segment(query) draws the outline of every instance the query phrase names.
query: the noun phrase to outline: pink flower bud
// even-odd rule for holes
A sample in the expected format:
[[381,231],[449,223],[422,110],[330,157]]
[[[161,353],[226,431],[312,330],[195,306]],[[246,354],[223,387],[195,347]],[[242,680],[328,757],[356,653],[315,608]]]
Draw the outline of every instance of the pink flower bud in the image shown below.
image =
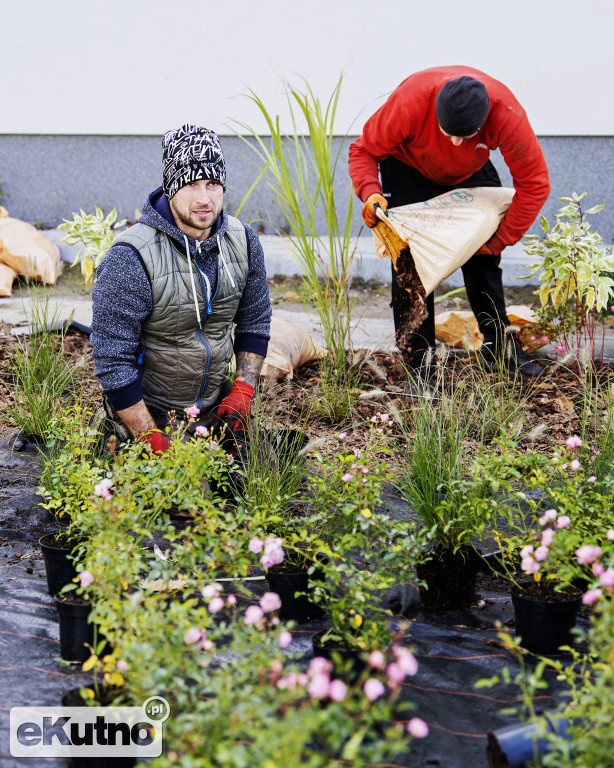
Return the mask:
[[322,657],[315,657],[310,660],[309,666],[309,671],[313,674],[324,674],[328,675],[332,672],[333,668],[332,663],[328,660]]
[[609,568],[599,575],[599,581],[602,586],[608,588],[614,587],[614,568]]
[[227,597],[227,603],[230,605],[236,605],[237,600],[235,595],[232,594]]
[[583,595],[582,600],[583,605],[589,605],[593,604],[598,601],[602,594],[602,590],[597,588],[589,590]]
[[375,700],[384,694],[385,688],[382,682],[374,678],[369,678],[364,682],[363,690],[366,696],[371,702]]
[[208,605],[210,613],[216,613],[224,609],[224,601],[222,597],[214,597]]
[[377,650],[371,652],[368,658],[368,664],[374,668],[383,669],[385,665],[385,658],[382,652]]
[[583,545],[576,551],[576,555],[578,564],[590,564],[601,555],[601,550],[598,546],[590,545]]
[[184,634],[183,639],[184,643],[189,644],[193,644],[199,642],[202,636],[202,631],[195,627],[190,627]]
[[244,616],[244,620],[246,625],[253,625],[258,623],[264,618],[264,613],[260,606],[252,605],[247,608]]
[[201,593],[206,600],[210,600],[218,596],[222,592],[221,586],[217,583],[214,583],[204,586]]
[[324,674],[314,674],[312,677],[307,688],[309,694],[312,698],[321,699],[325,697],[329,694],[330,686],[330,681],[328,675]]
[[545,546],[540,546],[535,550],[534,557],[537,562],[542,562],[546,560],[548,556],[548,548]]
[[345,697],[347,693],[347,686],[339,679],[331,681],[329,689],[329,696],[331,700],[338,702],[342,701]]
[[429,731],[428,725],[420,718],[412,718],[407,725],[407,730],[410,734],[416,738],[424,738],[428,735]]
[[82,588],[86,588],[90,586],[94,581],[94,577],[92,573],[86,570],[82,570],[79,575],[80,584]]
[[253,553],[258,553],[262,551],[264,546],[264,542],[257,536],[251,537],[248,547],[249,551]]
[[265,613],[275,611],[281,609],[281,600],[278,594],[274,592],[267,592],[263,594],[260,600],[260,605],[262,609]]

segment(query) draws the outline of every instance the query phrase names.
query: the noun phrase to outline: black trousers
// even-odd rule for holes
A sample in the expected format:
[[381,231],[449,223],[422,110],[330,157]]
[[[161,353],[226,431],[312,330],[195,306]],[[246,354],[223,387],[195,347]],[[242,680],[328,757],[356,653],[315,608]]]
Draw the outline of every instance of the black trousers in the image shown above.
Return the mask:
[[[500,255],[476,254],[470,258],[462,268],[467,295],[471,308],[478,321],[479,330],[485,335],[500,334],[510,323],[506,313],[500,261]],[[490,161],[469,178],[454,186],[442,186],[426,178],[416,169],[391,156],[379,164],[383,191],[390,207],[394,207],[422,202],[457,188],[482,186],[491,187],[502,187],[498,173]],[[409,340],[408,349],[400,349],[406,353],[411,350],[412,356],[420,358],[426,349],[435,346],[435,322],[434,297],[431,293],[426,300],[428,315],[421,325],[414,331]],[[392,272],[392,303],[396,334],[398,338],[401,319],[411,311],[410,296],[397,282],[394,266]]]

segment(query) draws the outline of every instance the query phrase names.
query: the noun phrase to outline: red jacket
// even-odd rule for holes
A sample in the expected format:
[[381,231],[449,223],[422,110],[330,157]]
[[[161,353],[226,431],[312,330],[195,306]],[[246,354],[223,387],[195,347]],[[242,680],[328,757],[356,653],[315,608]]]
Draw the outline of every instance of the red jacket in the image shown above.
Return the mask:
[[[497,231],[486,245],[495,253],[520,240],[535,219],[550,192],[549,174],[541,147],[533,131],[523,108],[506,86],[482,72],[465,66],[450,66],[429,69],[415,73],[402,82],[384,103],[366,123],[362,135],[349,147],[349,172],[357,195],[364,201],[373,193],[382,193],[377,164],[390,155],[415,168],[428,178],[444,186],[455,185],[468,178],[488,161],[490,151],[499,148],[511,173],[516,194]],[[483,83],[489,95],[490,106],[487,118],[475,137],[465,141],[459,146],[454,146],[440,130],[436,117],[435,98],[444,82],[463,75],[468,75]]]

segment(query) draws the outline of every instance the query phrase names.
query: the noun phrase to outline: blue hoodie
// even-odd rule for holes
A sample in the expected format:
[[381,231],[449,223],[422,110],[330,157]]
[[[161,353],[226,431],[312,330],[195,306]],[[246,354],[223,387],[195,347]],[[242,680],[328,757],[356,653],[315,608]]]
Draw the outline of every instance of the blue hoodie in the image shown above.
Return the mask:
[[[127,246],[117,245],[111,247],[99,264],[92,293],[93,307],[93,331],[91,337],[95,367],[94,371],[111,405],[117,410],[130,407],[142,400],[136,357],[142,324],[152,310],[152,295],[148,277],[142,262],[133,249]],[[247,284],[234,319],[235,326],[234,352],[244,351],[266,356],[270,329],[271,307],[262,248],[257,235],[249,226],[245,226],[249,253],[249,271]],[[181,251],[185,249],[184,235],[176,225],[166,196],[160,187],[150,195],[144,206],[140,221],[167,234]],[[188,238],[192,258],[209,279],[214,294],[217,280],[218,249],[216,235],[224,236],[228,223],[228,215],[222,211],[209,237],[200,244],[200,253],[196,248],[195,239]]]

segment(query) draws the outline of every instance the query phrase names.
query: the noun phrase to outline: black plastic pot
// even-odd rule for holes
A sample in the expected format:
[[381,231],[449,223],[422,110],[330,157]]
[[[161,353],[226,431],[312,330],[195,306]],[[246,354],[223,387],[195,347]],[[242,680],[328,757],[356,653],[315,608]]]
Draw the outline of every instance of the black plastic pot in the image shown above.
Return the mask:
[[77,575],[74,562],[69,557],[76,543],[67,544],[65,535],[56,533],[50,533],[40,538],[39,542],[43,554],[45,565],[48,590],[49,595],[57,595],[63,587],[72,582]]
[[[537,739],[537,725],[533,723],[517,723],[487,734],[487,753],[489,768],[525,768],[529,764],[533,764],[536,759],[548,753],[549,749],[549,741],[545,738]],[[555,733],[560,737],[570,740],[571,736],[567,731],[569,724],[569,720],[561,718],[554,719],[546,714],[545,719],[547,729],[551,733]]]
[[83,662],[90,657],[91,651],[86,645],[94,646],[94,625],[87,620],[92,609],[91,603],[79,598],[62,598],[55,596],[55,602],[59,617],[60,639],[60,649],[61,657],[66,660]]
[[581,604],[581,592],[573,587],[567,589],[568,599],[559,598],[557,593],[557,600],[526,595],[516,589],[512,589],[512,601],[515,611],[515,634],[521,637],[521,646],[532,653],[543,655],[550,655],[557,652],[561,646],[571,644],[573,638],[571,632],[575,625],[578,611]]
[[460,611],[470,609],[475,599],[475,588],[478,570],[482,560],[475,550],[469,546],[463,546],[455,553],[450,549],[437,547],[432,550],[430,559],[418,563],[416,569],[417,577],[426,584],[419,586],[421,608],[427,611]]
[[[111,765],[115,768],[132,768],[136,763],[136,757],[131,756],[103,757],[77,757],[73,756],[70,759],[71,768],[107,768]],[[62,696],[61,702],[63,707],[79,707],[88,705],[83,699],[80,693],[80,689],[73,689]],[[107,702],[101,702],[98,706],[107,706]]]
[[317,633],[312,636],[312,643],[314,655],[322,657],[333,662],[335,675],[345,679],[348,684],[352,685],[356,683],[364,671],[367,665],[366,653],[360,650],[344,646],[338,643],[322,640],[329,630],[325,629]]
[[267,573],[267,580],[271,590],[279,595],[281,600],[280,618],[294,620],[301,623],[322,618],[324,613],[320,606],[313,603],[306,594],[296,595],[297,592],[308,592],[309,574],[305,571],[292,573],[270,568]]

